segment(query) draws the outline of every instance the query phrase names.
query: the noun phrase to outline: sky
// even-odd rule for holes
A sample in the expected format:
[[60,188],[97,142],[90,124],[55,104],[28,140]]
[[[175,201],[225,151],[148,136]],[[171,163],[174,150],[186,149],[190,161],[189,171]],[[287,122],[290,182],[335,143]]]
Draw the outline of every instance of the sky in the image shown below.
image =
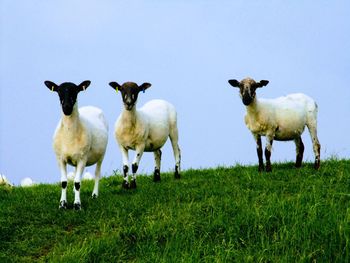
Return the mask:
[[[15,1],[9,0],[0,0],[0,172],[17,186],[24,177],[30,177],[37,183],[54,183],[61,179],[52,146],[52,137],[56,126],[62,114],[57,94],[49,91],[44,84],[44,80],[50,80],[58,84],[69,81],[78,84],[85,80],[91,80],[90,88],[78,95],[79,106],[93,105],[102,108],[109,123],[109,140],[101,174],[108,177],[115,171],[119,174],[122,167],[121,156],[114,137],[114,123],[122,109],[121,97],[114,92],[108,84],[112,80],[121,83],[131,81],[138,83],[150,82],[152,87],[140,95],[138,101],[139,107],[151,99],[165,99],[175,105],[178,113],[179,143],[182,153],[182,169],[257,164],[256,145],[244,122],[245,108],[239,97],[238,91],[227,83],[228,79],[242,79],[249,76],[257,80],[266,79],[270,81],[267,86],[257,91],[257,97],[272,98],[298,92],[302,92],[314,98],[319,107],[318,120],[318,135],[322,146],[321,158],[350,158],[350,131],[350,30],[350,1],[289,1],[273,0],[265,1],[169,0],[165,1],[149,0],[64,0],[60,1],[46,0]],[[295,146],[293,142],[274,142],[271,162],[295,161]],[[169,140],[162,150],[162,171],[171,171],[175,164]],[[154,167],[153,153],[145,153],[140,163],[139,172],[150,174]],[[304,159],[309,162],[314,160],[310,137],[306,129],[302,137],[305,145]],[[95,167],[88,167],[86,171],[93,172]]]

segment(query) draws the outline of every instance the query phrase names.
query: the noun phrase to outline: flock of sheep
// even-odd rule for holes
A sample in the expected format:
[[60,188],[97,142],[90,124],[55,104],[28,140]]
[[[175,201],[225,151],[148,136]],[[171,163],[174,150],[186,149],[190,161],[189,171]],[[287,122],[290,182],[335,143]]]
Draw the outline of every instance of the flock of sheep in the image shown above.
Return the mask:
[[[53,146],[61,173],[61,186],[62,190],[59,208],[67,209],[67,163],[75,167],[74,186],[74,209],[81,210],[80,189],[80,183],[85,167],[96,164],[95,181],[92,197],[96,198],[98,194],[101,166],[105,153],[108,140],[108,124],[101,109],[91,106],[78,108],[77,98],[79,91],[84,91],[90,86],[90,81],[85,81],[78,85],[68,82],[57,85],[50,81],[45,81],[45,85],[52,91],[58,93],[60,99],[63,115],[57,126],[53,140]],[[120,149],[122,156],[124,181],[121,186],[126,189],[136,188],[136,174],[143,152],[153,152],[155,160],[154,181],[160,181],[161,149],[169,137],[172,145],[175,161],[175,178],[180,179],[180,167],[181,155],[178,142],[177,114],[174,106],[165,100],[151,100],[141,108],[136,109],[138,94],[151,87],[151,83],[144,83],[140,86],[133,82],[127,82],[121,85],[116,82],[108,83],[116,92],[120,92],[123,101],[124,107],[115,124],[114,131],[117,143]],[[307,125],[312,140],[315,157],[314,168],[318,169],[320,165],[320,145],[317,135],[317,105],[313,99],[303,94],[291,94],[287,96],[274,99],[257,99],[256,94],[256,89],[266,86],[269,81],[265,80],[257,82],[250,78],[246,78],[240,81],[233,79],[228,81],[231,86],[239,88],[242,101],[247,111],[245,118],[246,125],[251,132],[257,145],[257,152],[259,163],[259,171],[272,171],[270,158],[273,140],[282,141],[294,140],[296,147],[296,167],[300,167],[302,163],[304,148],[301,135]],[[129,150],[135,150],[135,155],[131,164],[132,175],[129,181]],[[266,137],[265,157],[266,161],[266,168],[263,159],[263,150],[261,140],[261,135]]]

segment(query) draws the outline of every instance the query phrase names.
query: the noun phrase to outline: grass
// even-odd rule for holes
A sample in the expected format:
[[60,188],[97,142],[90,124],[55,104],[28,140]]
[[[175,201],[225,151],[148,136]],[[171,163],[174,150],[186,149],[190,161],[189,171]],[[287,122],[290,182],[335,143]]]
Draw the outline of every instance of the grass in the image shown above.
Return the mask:
[[[291,163],[275,164],[273,173],[258,173],[256,166],[246,167],[237,165],[236,167],[183,171],[181,180],[174,180],[172,174],[162,174],[162,181],[154,184],[150,177],[138,176],[138,188],[134,192],[121,189],[121,176],[112,176],[101,180],[99,197],[95,200],[90,198],[93,186],[92,182],[83,181],[81,197],[83,210],[77,212],[71,209],[61,212],[58,208],[60,193],[59,184],[51,185],[40,185],[29,188],[0,188],[0,262],[202,262],[350,262],[350,160],[329,160],[322,163],[321,169],[317,172],[312,169],[312,164],[306,164],[300,169],[295,169]],[[73,191],[68,191],[70,205],[73,200]]]

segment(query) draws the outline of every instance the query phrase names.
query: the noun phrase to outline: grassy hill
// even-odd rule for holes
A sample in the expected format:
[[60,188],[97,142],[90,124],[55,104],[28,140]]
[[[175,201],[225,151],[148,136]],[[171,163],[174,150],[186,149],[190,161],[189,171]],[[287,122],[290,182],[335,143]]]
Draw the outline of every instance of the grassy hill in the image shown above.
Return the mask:
[[[275,164],[273,173],[258,173],[256,166],[248,167],[240,166],[202,170],[184,170],[182,179],[175,181],[172,174],[163,174],[161,183],[153,183],[150,177],[138,176],[138,190],[128,191],[121,189],[121,176],[112,176],[101,181],[99,198],[95,200],[90,198],[93,186],[92,182],[83,181],[81,195],[83,210],[78,212],[71,209],[64,211],[57,210],[61,191],[59,185],[40,185],[29,188],[0,188],[0,262],[31,262],[35,261],[58,262],[244,262],[350,262],[350,160],[330,160],[322,163],[320,171],[314,171],[311,164],[305,164],[301,170],[294,169],[291,163]],[[73,192],[69,191],[69,204],[73,202]]]

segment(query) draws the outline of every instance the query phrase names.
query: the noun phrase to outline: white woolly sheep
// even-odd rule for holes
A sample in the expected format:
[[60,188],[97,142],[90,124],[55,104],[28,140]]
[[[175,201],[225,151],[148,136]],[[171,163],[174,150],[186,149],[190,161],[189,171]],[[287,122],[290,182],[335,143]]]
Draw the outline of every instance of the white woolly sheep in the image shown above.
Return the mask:
[[266,146],[265,150],[266,166],[266,172],[271,171],[271,164],[270,159],[273,140],[282,141],[287,141],[294,140],[296,147],[296,167],[301,167],[303,157],[304,147],[301,137],[306,125],[308,128],[311,136],[315,158],[314,168],[318,169],[320,165],[320,144],[317,135],[317,105],[313,99],[301,93],[296,94],[292,94],[274,99],[261,99],[256,98],[256,89],[267,85],[270,81],[264,80],[257,82],[250,78],[246,78],[240,81],[233,79],[228,81],[231,85],[240,89],[240,94],[243,103],[246,107],[247,113],[245,117],[245,121],[246,125],[253,135],[257,145],[257,153],[259,161],[259,171],[263,171],[264,167],[261,142],[261,136],[266,136]]
[[[127,82],[122,85],[112,81],[109,85],[118,92],[120,91],[124,105],[124,109],[121,113],[115,124],[115,136],[122,155],[124,178],[122,188],[136,188],[136,174],[143,152],[154,152],[155,166],[153,181],[160,181],[161,148],[165,143],[169,136],[171,141],[175,160],[175,178],[180,179],[180,149],[178,145],[177,113],[173,105],[166,101],[162,100],[153,100],[148,102],[141,109],[136,109],[136,104],[139,92],[147,89],[152,85],[149,83],[144,83],[140,86],[132,82]],[[128,151],[129,149],[137,151],[135,157],[132,163],[132,177],[130,185],[128,175],[129,168]]]
[[20,183],[21,187],[30,187],[36,184],[35,183],[30,177],[26,177],[22,179]]
[[72,83],[66,82],[58,86],[54,83],[50,81],[45,81],[45,84],[49,89],[58,93],[61,103],[63,115],[57,126],[53,139],[53,146],[61,173],[61,182],[62,190],[59,208],[67,209],[67,172],[66,165],[69,164],[76,167],[75,172],[74,185],[75,191],[74,209],[81,210],[80,191],[80,187],[81,177],[85,167],[96,164],[95,177],[95,182],[92,197],[95,198],[98,196],[98,189],[100,176],[101,166],[105,154],[108,138],[108,125],[102,111],[98,108],[90,106],[83,107],[78,110],[77,96],[79,92],[84,90],[90,85],[90,81],[84,81],[78,86]]

